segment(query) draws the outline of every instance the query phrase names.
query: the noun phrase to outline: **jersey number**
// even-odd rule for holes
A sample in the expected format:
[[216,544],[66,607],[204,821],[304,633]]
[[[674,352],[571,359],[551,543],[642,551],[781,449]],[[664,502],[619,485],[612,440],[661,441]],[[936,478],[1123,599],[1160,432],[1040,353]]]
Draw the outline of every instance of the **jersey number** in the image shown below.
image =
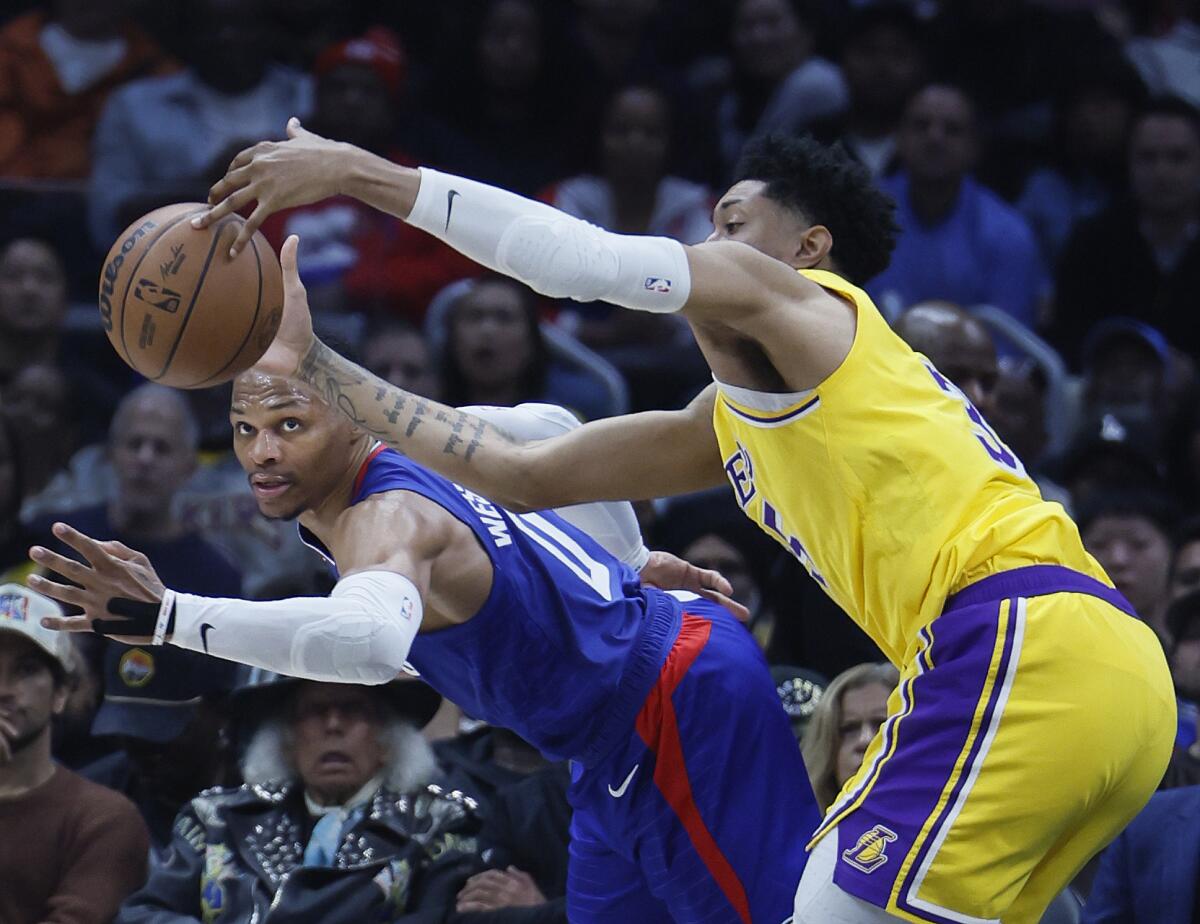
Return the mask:
[[608,566],[592,558],[582,546],[557,526],[539,513],[512,514],[513,520],[516,526],[607,602],[613,601],[612,576]]
[[941,389],[961,401],[971,422],[973,433],[991,458],[1000,466],[1025,477],[1026,473],[1024,466],[1012,451],[1002,441],[962,390],[939,372],[931,365],[926,366]]

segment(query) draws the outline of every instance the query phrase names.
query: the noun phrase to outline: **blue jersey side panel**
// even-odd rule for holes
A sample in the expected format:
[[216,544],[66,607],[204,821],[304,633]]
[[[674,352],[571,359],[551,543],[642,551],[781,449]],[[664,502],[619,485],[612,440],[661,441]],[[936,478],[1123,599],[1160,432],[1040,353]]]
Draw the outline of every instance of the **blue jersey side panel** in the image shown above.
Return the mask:
[[514,515],[387,448],[369,459],[351,502],[356,503],[373,494],[397,490],[411,491],[435,502],[471,528],[493,565],[493,585],[486,603],[472,619],[456,626],[419,634],[408,658],[426,681],[470,715],[513,730],[554,759],[573,758],[587,765],[602,757],[623,734],[627,735],[679,629],[682,608],[673,597],[642,588],[636,573],[554,512]]

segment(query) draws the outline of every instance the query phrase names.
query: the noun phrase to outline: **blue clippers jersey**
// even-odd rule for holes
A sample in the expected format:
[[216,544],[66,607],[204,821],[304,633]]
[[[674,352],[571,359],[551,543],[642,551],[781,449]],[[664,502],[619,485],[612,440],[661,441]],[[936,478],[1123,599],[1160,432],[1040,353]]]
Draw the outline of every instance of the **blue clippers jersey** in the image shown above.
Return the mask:
[[468,622],[417,635],[408,659],[425,681],[472,716],[512,730],[554,759],[574,758],[587,766],[602,757],[621,735],[627,735],[680,627],[682,607],[672,596],[641,587],[637,574],[588,536],[550,511],[516,515],[453,483],[392,450],[380,447],[367,459],[356,483],[351,505],[377,493],[404,489],[432,500],[472,529],[493,564],[493,586],[482,608]]

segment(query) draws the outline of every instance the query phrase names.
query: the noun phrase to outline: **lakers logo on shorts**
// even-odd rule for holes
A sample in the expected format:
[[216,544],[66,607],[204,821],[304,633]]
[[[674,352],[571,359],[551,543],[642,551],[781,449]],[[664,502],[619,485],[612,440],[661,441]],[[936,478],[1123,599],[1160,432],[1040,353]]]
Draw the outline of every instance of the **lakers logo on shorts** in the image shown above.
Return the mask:
[[870,873],[887,862],[886,848],[888,844],[897,840],[896,833],[881,825],[876,825],[860,836],[854,847],[843,851],[842,859],[860,871]]

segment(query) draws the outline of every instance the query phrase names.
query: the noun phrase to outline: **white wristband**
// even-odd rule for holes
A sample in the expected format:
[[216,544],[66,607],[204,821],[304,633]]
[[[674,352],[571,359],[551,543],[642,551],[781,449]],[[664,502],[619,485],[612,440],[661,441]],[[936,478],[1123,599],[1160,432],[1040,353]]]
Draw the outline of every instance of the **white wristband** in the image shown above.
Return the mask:
[[169,589],[165,589],[161,600],[151,645],[160,646],[164,644],[168,625],[175,603],[176,593]]

